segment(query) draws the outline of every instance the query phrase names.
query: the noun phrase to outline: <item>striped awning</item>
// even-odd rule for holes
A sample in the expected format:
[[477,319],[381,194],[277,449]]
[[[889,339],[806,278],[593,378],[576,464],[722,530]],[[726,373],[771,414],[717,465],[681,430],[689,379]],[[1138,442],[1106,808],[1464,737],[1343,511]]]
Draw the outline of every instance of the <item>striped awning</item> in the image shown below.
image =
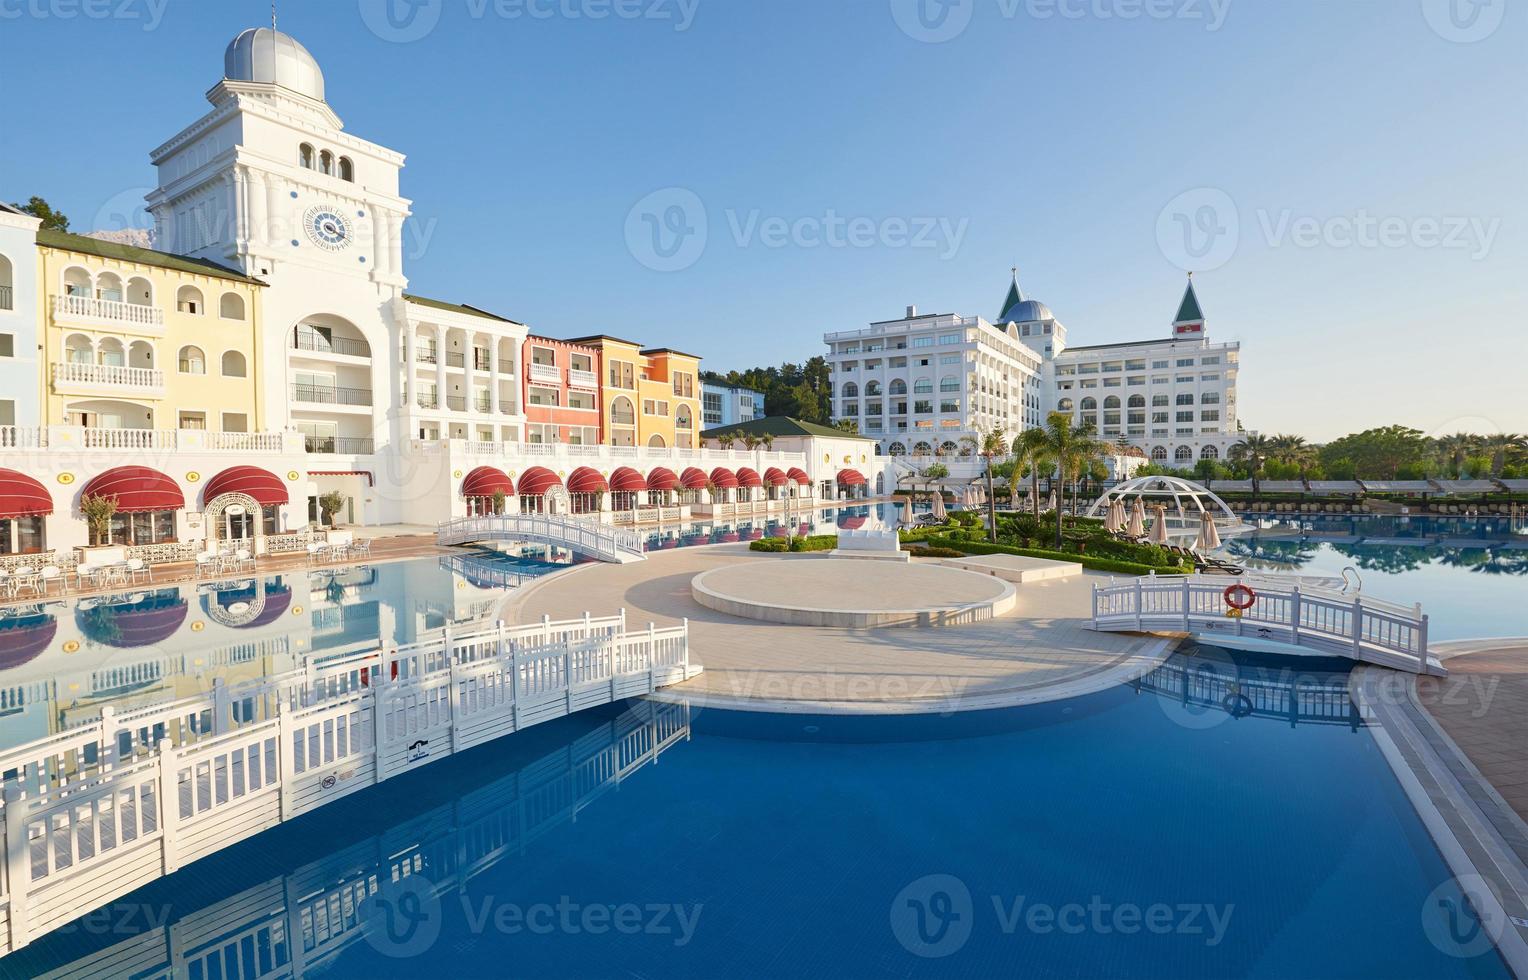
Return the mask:
[[51,514],[53,510],[51,495],[42,483],[27,475],[9,469],[0,469],[0,518],[11,518],[25,516],[39,516]]
[[680,478],[667,468],[657,467],[647,474],[646,482],[648,490],[662,491],[675,490],[680,487]]
[[762,488],[764,484],[763,480],[759,474],[751,468],[747,467],[741,467],[736,471],[737,485],[741,487],[756,488]]
[[811,478],[806,472],[797,467],[793,467],[788,470],[787,476],[799,484],[805,486],[810,486],[812,482]]
[[286,485],[274,474],[257,466],[241,465],[224,469],[207,482],[203,490],[204,507],[219,497],[231,493],[244,494],[253,498],[262,506],[280,505],[289,503],[290,498]]
[[779,469],[774,467],[769,467],[763,474],[763,482],[770,487],[779,487],[788,485],[791,482],[787,475]]
[[107,497],[115,500],[119,513],[137,513],[179,510],[184,508],[184,498],[178,486],[171,478],[156,470],[140,466],[123,466],[104,472],[87,482],[82,491],[82,497]]
[[684,470],[680,477],[682,488],[694,490],[708,488],[709,478],[705,471],[695,467],[689,467]]
[[721,467],[717,467],[711,472],[710,479],[717,487],[724,489],[733,489],[739,486],[739,479],[733,472]]
[[579,467],[570,474],[567,483],[568,490],[572,493],[601,493],[609,490],[609,485],[605,478],[596,470],[590,467]]
[[865,485],[869,482],[859,471],[851,469],[846,469],[839,472],[837,478],[838,484],[843,487],[851,487]]
[[623,466],[616,469],[611,475],[609,482],[610,489],[619,492],[635,492],[644,491],[649,488],[649,481],[632,468]]
[[562,485],[560,478],[554,473],[545,467],[533,466],[524,471],[519,478],[519,494],[526,496],[536,496],[543,495],[553,487]]
[[501,492],[507,496],[515,493],[514,483],[503,471],[491,466],[481,466],[468,473],[462,483],[462,496],[469,498],[490,498]]

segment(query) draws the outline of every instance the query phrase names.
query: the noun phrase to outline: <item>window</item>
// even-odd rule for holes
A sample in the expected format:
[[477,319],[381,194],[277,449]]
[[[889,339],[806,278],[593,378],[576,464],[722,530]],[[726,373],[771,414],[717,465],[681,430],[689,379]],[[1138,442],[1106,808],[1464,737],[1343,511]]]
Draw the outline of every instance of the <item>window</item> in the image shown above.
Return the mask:
[[913,388],[914,394],[931,394],[933,390],[932,380],[927,378],[920,378],[915,381]]
[[1061,398],[1057,405],[1057,410],[1061,412],[1072,412],[1074,408],[1074,401],[1070,398]]
[[1168,459],[1168,452],[1165,446],[1155,446],[1152,451],[1152,459],[1164,461]]
[[207,420],[204,412],[196,411],[181,411],[178,415],[178,428],[184,430],[207,430]]
[[243,297],[236,293],[226,291],[220,299],[220,316],[225,319],[245,320],[245,305]]
[[179,372],[185,374],[201,375],[206,373],[205,357],[202,351],[194,346],[186,346],[180,350],[178,358]]
[[1193,453],[1191,448],[1187,446],[1179,446],[1175,451],[1175,460],[1179,462],[1188,462],[1193,460]]
[[1220,413],[1218,409],[1201,410],[1201,421],[1208,422],[1220,421]]
[[932,414],[932,400],[916,400],[914,403],[914,414]]
[[1155,407],[1166,407],[1169,403],[1169,396],[1162,394],[1157,394],[1152,396],[1152,405]]
[[194,315],[200,315],[204,310],[202,293],[196,287],[188,285],[180,287],[177,293],[177,311]]
[[963,336],[958,333],[941,334],[938,339],[939,344],[956,344],[964,342]]
[[1192,406],[1195,400],[1193,393],[1181,393],[1176,396],[1176,404],[1179,406]]
[[945,354],[940,357],[939,363],[944,366],[959,365],[962,361],[962,355],[958,354]]
[[110,544],[136,546],[157,543],[171,543],[176,541],[176,516],[174,511],[161,511],[114,515],[106,541],[100,540],[92,533],[92,544]]
[[315,165],[315,150],[310,144],[302,143],[299,149],[299,163],[302,168],[307,169],[314,169]]
[[849,398],[858,397],[859,393],[858,385],[853,382],[847,382],[842,389],[842,397]]
[[354,182],[354,166],[352,161],[347,157],[341,157],[339,163],[339,175],[341,179],[350,182]]
[[1107,410],[1117,410],[1122,406],[1118,396],[1108,396],[1104,401],[1104,408]]
[[14,357],[14,335],[7,333],[0,333],[0,357],[6,358],[10,358]]
[[335,171],[335,163],[333,154],[329,150],[325,150],[320,153],[320,168],[321,172],[327,175],[334,175]]
[[1180,411],[1176,413],[1176,421],[1179,423],[1190,423],[1196,420],[1194,411]]
[[904,395],[907,393],[907,386],[905,380],[901,379],[895,379],[890,382],[889,389],[889,394],[893,396]]
[[[1212,366],[1221,364],[1220,355],[1204,356],[1200,362],[1202,366]],[[1212,446],[1206,448],[1206,452],[1215,452],[1218,456],[1218,451]]]
[[225,377],[243,378],[247,376],[246,360],[242,352],[231,350],[223,354],[221,360],[221,374]]
[[0,519],[0,555],[25,554],[35,554],[45,550],[45,516],[24,516],[10,519]]
[[1082,399],[1081,406],[1081,411],[1086,412],[1096,412],[1098,407],[1096,399],[1090,397]]
[[[1151,366],[1153,370],[1163,370],[1167,369],[1171,366],[1167,360],[1153,360]],[[1165,457],[1165,449],[1164,451],[1164,459]]]
[[947,376],[940,379],[940,391],[944,393],[959,392],[961,384],[959,377],[951,376]]
[[941,400],[939,411],[945,414],[950,414],[959,413],[960,409],[960,405],[958,400]]
[[1169,418],[1169,412],[1161,411],[1163,412],[1153,412],[1151,418],[1152,424],[1163,425],[1168,424]]
[[1219,448],[1213,445],[1206,445],[1201,451],[1201,458],[1204,459],[1214,460],[1219,458]]
[[1180,368],[1187,367],[1194,367],[1196,362],[1194,358],[1191,357],[1187,358],[1178,358],[1175,365]]
[[1203,394],[1200,400],[1202,405],[1216,405],[1220,404],[1220,394],[1217,392],[1208,392]]
[[911,345],[914,348],[920,348],[933,346],[935,341],[934,336],[920,336],[913,338]]
[[221,418],[222,431],[229,433],[245,433],[249,431],[247,414],[243,413],[224,412]]
[[635,372],[634,365],[630,362],[612,360],[609,366],[609,383],[611,387],[628,390],[635,390]]

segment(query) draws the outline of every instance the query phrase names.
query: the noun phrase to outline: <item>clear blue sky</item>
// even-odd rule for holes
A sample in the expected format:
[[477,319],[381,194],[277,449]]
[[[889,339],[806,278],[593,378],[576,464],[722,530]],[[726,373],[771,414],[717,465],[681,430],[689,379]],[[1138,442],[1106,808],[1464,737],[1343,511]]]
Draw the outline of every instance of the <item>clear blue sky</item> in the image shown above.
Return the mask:
[[[1528,7],[1459,0],[1214,0],[1224,21],[1211,31],[1211,0],[690,0],[493,0],[397,0],[391,28],[379,0],[286,1],[279,22],[316,55],[346,130],[408,154],[403,186],[416,211],[408,272],[414,292],[498,310],[555,336],[606,332],[701,353],[716,370],[801,359],[822,352],[821,334],[899,315],[905,306],[994,317],[1015,262],[1026,291],[1049,304],[1081,345],[1164,335],[1182,289],[1183,265],[1200,265],[1199,288],[1214,337],[1243,341],[1242,417],[1246,426],[1323,438],[1391,421],[1433,430],[1528,430],[1525,161],[1528,157]],[[240,28],[269,23],[268,3],[111,0],[89,17],[75,0],[0,0],[0,85],[7,111],[0,147],[0,197],[46,196],[85,231],[108,203],[151,183],[148,152],[207,109],[202,94],[220,78],[223,48]],[[652,250],[647,211],[661,227],[704,228],[669,264]],[[1346,244],[1365,214],[1390,221],[1387,244]],[[869,240],[852,241],[846,225],[829,245],[829,215],[863,220]],[[637,211],[638,201],[665,187],[689,191]],[[658,16],[589,18],[618,4]],[[795,228],[777,242],[769,218]],[[1104,16],[1159,9],[1175,16]]]

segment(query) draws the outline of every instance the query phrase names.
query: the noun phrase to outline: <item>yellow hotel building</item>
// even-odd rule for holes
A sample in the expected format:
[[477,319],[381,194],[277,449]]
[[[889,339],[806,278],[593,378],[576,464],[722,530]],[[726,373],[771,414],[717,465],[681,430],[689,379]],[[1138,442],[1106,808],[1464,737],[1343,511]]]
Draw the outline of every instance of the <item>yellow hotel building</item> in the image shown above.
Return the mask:
[[605,445],[689,449],[698,448],[701,411],[699,371],[700,357],[669,349],[642,349],[639,344],[601,334],[567,341],[599,350],[601,366],[601,429]]
[[262,431],[265,413],[256,376],[263,356],[260,326],[262,282],[210,262],[45,229],[37,234],[43,325],[40,356],[44,424],[151,430],[185,429],[237,433]]

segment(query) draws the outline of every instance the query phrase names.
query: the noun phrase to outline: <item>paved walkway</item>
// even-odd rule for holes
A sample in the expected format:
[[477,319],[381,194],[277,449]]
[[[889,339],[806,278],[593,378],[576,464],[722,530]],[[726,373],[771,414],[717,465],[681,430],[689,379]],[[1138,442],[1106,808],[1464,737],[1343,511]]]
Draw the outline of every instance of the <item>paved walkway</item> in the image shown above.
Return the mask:
[[1154,668],[1165,657],[1171,642],[1160,638],[1089,632],[1082,625],[1090,610],[1091,574],[1071,580],[1022,586],[1015,612],[987,622],[943,628],[894,627],[860,630],[775,625],[732,617],[703,608],[691,598],[690,581],[701,572],[742,563],[787,561],[792,559],[748,551],[745,544],[655,552],[647,561],[625,565],[589,564],[515,591],[506,600],[502,616],[507,621],[576,617],[587,610],[598,615],[625,608],[630,627],[651,621],[663,626],[690,619],[692,656],[707,669],[699,677],[667,691],[711,704],[799,711],[953,711],[1055,700],[1098,690]]
[[1476,643],[1468,647],[1475,650],[1446,658],[1448,678],[1422,677],[1417,682],[1418,699],[1520,818],[1528,821],[1528,644],[1510,641],[1504,644]]

